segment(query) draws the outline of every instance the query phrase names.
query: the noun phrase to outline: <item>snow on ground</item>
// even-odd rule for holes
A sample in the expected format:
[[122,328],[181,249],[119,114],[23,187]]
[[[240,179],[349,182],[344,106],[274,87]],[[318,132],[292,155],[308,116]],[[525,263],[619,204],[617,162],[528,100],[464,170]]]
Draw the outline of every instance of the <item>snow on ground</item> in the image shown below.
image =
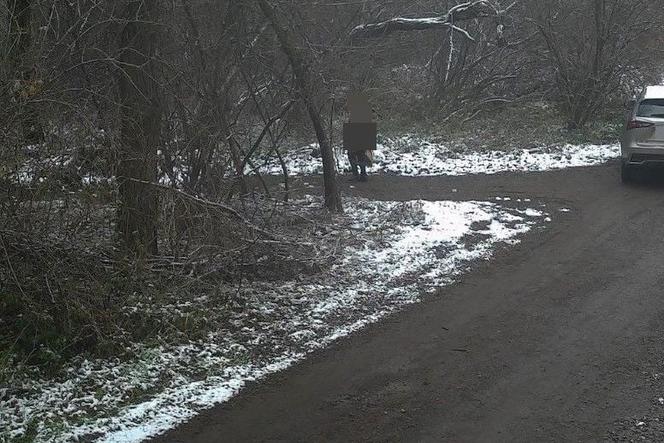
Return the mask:
[[[528,171],[533,172],[576,167],[597,165],[620,156],[620,145],[571,145],[501,151],[477,151],[457,152],[444,145],[435,143],[410,135],[384,140],[375,152],[374,165],[368,169],[373,173],[410,176],[464,175],[471,174],[494,174],[504,172]],[[41,159],[29,158],[12,176],[17,183],[32,184],[54,178],[80,179],[81,184],[88,185],[114,183],[114,177],[105,177],[93,172],[74,171],[71,167],[74,159],[74,154],[46,156]],[[290,175],[309,175],[322,174],[322,160],[311,155],[319,149],[317,143],[288,152],[283,157]],[[161,184],[170,184],[174,178],[178,183],[186,182],[184,170],[177,158],[172,176],[161,176]],[[282,175],[282,167],[276,159],[268,159],[266,164],[257,167],[261,172],[273,175]],[[350,168],[345,152],[337,147],[335,151],[339,170],[346,170]],[[38,146],[28,146],[25,150],[37,152]],[[253,174],[252,165],[246,167],[246,174]]]
[[[502,151],[468,152],[460,153],[452,151],[448,147],[409,136],[405,136],[394,139],[388,139],[375,150],[374,165],[370,168],[370,172],[410,176],[462,175],[473,174],[494,174],[504,172],[527,171],[534,172],[576,167],[597,165],[620,156],[620,147],[616,145],[568,145],[557,147],[522,149]],[[322,163],[320,159],[312,157],[311,153],[318,147],[314,144],[292,152],[284,158],[290,174],[303,175],[322,174]],[[338,167],[342,170],[349,170],[349,164],[344,152],[336,149]],[[282,174],[281,166],[275,163],[267,166],[267,173],[275,175]]]
[[[517,243],[522,234],[546,223],[548,214],[532,208],[533,203],[471,202],[382,202],[354,199],[347,202],[347,226],[354,234],[352,242],[333,266],[321,275],[304,276],[278,285],[269,282],[247,284],[240,288],[220,288],[231,293],[240,293],[243,305],[238,310],[220,303],[212,296],[168,308],[186,310],[211,316],[221,310],[230,317],[227,328],[210,333],[207,337],[184,345],[136,345],[132,360],[84,360],[71,367],[67,376],[58,381],[35,378],[16,380],[14,392],[0,391],[0,422],[10,440],[33,432],[37,441],[97,440],[111,442],[135,442],[165,431],[193,417],[197,412],[227,400],[238,393],[247,383],[288,367],[328,344],[419,300],[423,294],[450,283],[468,269],[472,262],[489,258],[497,247]],[[311,198],[301,204],[320,205],[319,199]]]

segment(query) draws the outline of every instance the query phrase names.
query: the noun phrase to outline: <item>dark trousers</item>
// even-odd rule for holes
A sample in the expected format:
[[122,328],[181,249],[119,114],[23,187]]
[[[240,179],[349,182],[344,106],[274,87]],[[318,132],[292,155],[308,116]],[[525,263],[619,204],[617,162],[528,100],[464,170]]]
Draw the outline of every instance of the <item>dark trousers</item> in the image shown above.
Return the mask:
[[355,177],[367,177],[366,169],[369,163],[369,160],[366,155],[365,151],[348,151],[348,157],[351,167],[352,172]]

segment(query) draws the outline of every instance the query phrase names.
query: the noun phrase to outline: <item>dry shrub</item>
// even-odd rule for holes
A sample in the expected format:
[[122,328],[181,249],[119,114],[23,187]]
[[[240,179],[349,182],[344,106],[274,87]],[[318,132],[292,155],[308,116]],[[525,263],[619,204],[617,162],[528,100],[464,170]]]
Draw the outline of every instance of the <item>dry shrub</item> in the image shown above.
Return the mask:
[[[204,200],[166,187],[160,188],[161,226],[160,237],[160,256],[127,259],[116,246],[114,193],[100,186],[62,192],[23,190],[23,199],[12,199],[12,211],[2,211],[0,222],[3,227],[0,231],[0,349],[17,359],[32,364],[55,368],[76,355],[122,355],[133,342],[152,340],[184,340],[205,334],[205,323],[198,323],[192,329],[193,319],[184,324],[174,314],[170,317],[163,308],[219,292],[219,288],[231,287],[255,280],[283,280],[317,272],[331,259],[313,247],[317,223],[274,201],[257,200],[231,204]],[[323,213],[316,209],[312,217]],[[221,305],[231,301],[219,299]]]
[[46,362],[67,357],[87,349],[94,349],[111,334],[112,314],[113,274],[100,256],[68,243],[30,236],[16,231],[2,230],[0,234],[0,316],[1,328],[0,339],[3,349],[9,348],[38,362]]

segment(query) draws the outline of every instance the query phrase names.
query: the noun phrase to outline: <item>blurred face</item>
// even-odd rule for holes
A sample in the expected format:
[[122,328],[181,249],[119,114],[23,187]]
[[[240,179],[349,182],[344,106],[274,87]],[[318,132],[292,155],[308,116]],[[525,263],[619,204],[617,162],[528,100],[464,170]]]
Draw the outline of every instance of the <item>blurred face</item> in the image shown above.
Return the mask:
[[350,115],[350,122],[357,123],[367,123],[372,122],[371,108],[367,96],[362,93],[354,93],[349,96],[347,103],[347,109]]

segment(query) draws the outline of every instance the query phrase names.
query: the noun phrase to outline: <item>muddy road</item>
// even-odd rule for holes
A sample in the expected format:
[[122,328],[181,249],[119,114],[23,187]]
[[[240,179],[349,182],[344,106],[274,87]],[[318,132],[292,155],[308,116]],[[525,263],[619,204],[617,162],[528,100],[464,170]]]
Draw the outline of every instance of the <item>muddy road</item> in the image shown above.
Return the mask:
[[[547,229],[530,232],[520,245],[500,253],[489,263],[483,264],[456,285],[441,289],[439,293],[310,357],[307,361],[249,387],[231,401],[198,416],[189,423],[157,439],[170,442],[305,441],[441,441],[459,442],[534,441],[595,441],[641,439],[664,442],[664,429],[654,417],[664,421],[664,407],[658,403],[664,387],[657,371],[664,371],[664,185],[658,179],[634,186],[622,186],[616,163],[603,166],[541,173],[429,178],[373,177],[368,184],[353,184],[348,193],[377,199],[486,200],[506,196],[547,204],[554,220]],[[572,209],[568,214],[555,211],[563,206]]]

